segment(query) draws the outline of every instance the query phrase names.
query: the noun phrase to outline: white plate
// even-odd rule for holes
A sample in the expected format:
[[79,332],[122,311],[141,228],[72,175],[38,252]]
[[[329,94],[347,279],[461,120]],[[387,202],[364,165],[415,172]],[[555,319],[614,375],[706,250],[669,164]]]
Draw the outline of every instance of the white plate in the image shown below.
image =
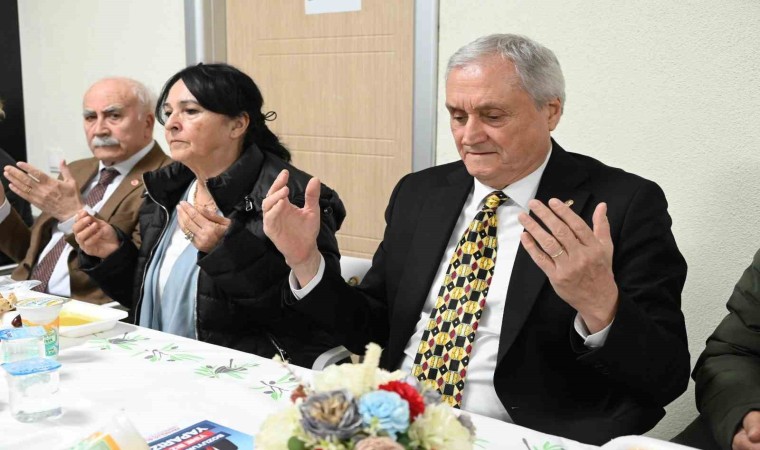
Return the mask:
[[10,275],[6,275],[4,276],[0,276],[0,291],[4,292],[18,290],[28,290],[37,286],[42,283],[37,280],[29,280],[17,281],[12,279]]
[[127,317],[128,313],[122,310],[102,306],[75,300],[71,300],[62,307],[61,314],[68,313],[80,315],[95,319],[94,321],[76,326],[61,326],[59,330],[59,335],[67,337],[80,337],[104,331],[109,330],[115,326],[116,322]]
[[[128,316],[126,311],[93,304],[71,299],[64,299],[68,302],[62,307],[61,314],[65,312],[81,315],[95,320],[91,322],[76,326],[61,326],[59,329],[59,335],[67,337],[80,337],[111,329],[115,326],[116,322]],[[14,310],[0,315],[0,328],[10,328],[12,319],[20,313]],[[35,291],[15,291],[19,300],[34,297],[49,297],[60,298],[49,294],[41,294]]]

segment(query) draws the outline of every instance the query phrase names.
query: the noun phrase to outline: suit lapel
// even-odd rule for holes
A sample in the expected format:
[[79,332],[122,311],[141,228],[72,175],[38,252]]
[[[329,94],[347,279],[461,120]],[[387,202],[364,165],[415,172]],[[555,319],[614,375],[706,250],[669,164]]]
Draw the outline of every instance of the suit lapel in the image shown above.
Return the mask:
[[[543,286],[548,281],[546,276],[543,272],[534,262],[522,245],[520,244],[515,260],[507,293],[504,315],[502,323],[497,361],[500,362],[517,337],[533,307]],[[552,154],[539,184],[536,199],[546,204],[550,198],[557,198],[563,201],[573,200],[572,210],[579,216],[589,198],[589,193],[577,187],[588,177],[586,171],[575,161],[573,157],[562,149],[557,143],[552,140],[553,145]]]
[[419,315],[422,310],[445,249],[464,203],[474,183],[463,165],[446,178],[446,184],[429,193],[416,222],[416,228],[408,252],[409,256],[404,273],[399,283],[399,301],[394,302],[393,320],[399,327],[399,332],[391,334],[391,340],[397,340],[398,350],[390,353],[400,358],[409,336],[413,334]]
[[151,171],[159,168],[164,158],[164,154],[156,142],[148,154],[137,163],[123,179],[108,199],[98,213],[104,220],[108,221],[124,199],[137,189],[142,189],[143,185],[142,174],[147,171]]

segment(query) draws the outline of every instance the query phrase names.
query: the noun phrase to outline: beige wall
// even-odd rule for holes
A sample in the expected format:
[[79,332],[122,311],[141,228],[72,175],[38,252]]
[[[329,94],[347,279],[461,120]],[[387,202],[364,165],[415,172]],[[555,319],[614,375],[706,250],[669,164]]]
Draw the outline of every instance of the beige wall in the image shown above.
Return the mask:
[[[85,142],[81,119],[83,95],[88,86],[99,78],[116,75],[132,77],[143,82],[157,94],[166,79],[185,65],[184,5],[180,0],[163,1],[143,0],[118,1],[114,0],[24,0],[18,1],[28,161],[48,171],[49,160],[64,157],[69,160],[92,156]],[[159,125],[154,133],[159,143],[166,149],[163,132]]]
[[[534,38],[555,51],[565,72],[568,96],[564,116],[554,136],[567,150],[584,153],[658,182],[667,194],[674,223],[673,232],[690,267],[683,298],[693,364],[704,347],[704,341],[726,312],[724,305],[734,284],[760,245],[760,124],[760,60],[757,56],[757,44],[760,40],[760,2],[753,0],[696,0],[673,2],[642,0],[631,2],[544,0],[537,2],[522,0],[441,0],[440,5],[438,164],[458,158],[448,130],[447,113],[443,105],[443,70],[450,55],[460,46],[484,34],[499,32],[521,33]],[[670,438],[684,427],[696,414],[692,381],[688,391],[668,408],[668,414],[651,434],[660,438]]]

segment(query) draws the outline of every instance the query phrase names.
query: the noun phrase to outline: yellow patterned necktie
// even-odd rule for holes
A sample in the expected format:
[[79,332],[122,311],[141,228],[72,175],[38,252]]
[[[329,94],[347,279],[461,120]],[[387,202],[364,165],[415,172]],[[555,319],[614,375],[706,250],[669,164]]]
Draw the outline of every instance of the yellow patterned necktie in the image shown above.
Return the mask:
[[498,223],[496,209],[509,199],[502,191],[494,191],[487,196],[482,209],[478,212],[461,238],[452,256],[434,308],[422,336],[412,368],[412,375],[428,387],[438,390],[446,403],[458,409],[461,405],[465,378],[476,330],[486,304],[486,299],[493,274],[498,243],[496,231]]

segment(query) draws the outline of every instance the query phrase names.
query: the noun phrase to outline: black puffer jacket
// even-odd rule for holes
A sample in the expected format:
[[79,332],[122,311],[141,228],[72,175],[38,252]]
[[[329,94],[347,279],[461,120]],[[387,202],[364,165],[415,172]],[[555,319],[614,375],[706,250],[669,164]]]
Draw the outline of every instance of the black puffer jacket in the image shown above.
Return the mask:
[[[263,232],[261,203],[271,185],[282,169],[289,169],[290,202],[300,206],[304,205],[304,190],[311,176],[251,145],[239,159],[221,175],[207,181],[208,188],[221,212],[231,221],[229,229],[218,245],[210,253],[198,252],[199,272],[195,313],[197,336],[199,340],[256,354],[267,358],[284,351],[294,364],[310,367],[317,356],[335,345],[329,335],[300,313],[281,308],[280,292],[286,283],[290,271],[283,257]],[[159,170],[145,174],[146,198],[140,210],[139,234],[130,239],[122,233],[120,249],[102,261],[80,252],[81,268],[94,279],[110,297],[130,308],[130,318],[135,324],[140,315],[146,270],[162,235],[166,229],[170,215],[194,178],[194,174],[182,164],[176,162]],[[345,209],[336,192],[323,185],[320,194],[321,226],[317,242],[327,265],[339,271],[339,253],[335,234],[345,217]],[[142,241],[140,249],[133,243]]]

